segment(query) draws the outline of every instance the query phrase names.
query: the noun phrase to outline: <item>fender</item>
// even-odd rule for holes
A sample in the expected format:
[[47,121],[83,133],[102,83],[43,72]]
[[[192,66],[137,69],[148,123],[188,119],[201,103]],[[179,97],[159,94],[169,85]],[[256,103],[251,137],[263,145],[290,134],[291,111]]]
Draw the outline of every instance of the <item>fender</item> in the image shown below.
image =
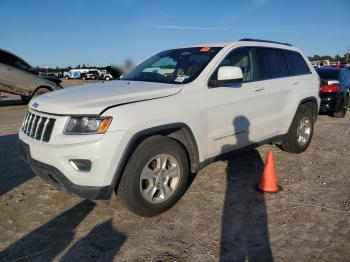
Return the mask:
[[38,87],[34,89],[34,90],[31,94],[31,98],[35,93],[35,92],[41,88],[44,88],[49,90],[50,91],[54,91],[57,89],[54,89],[50,86],[48,86],[42,85]]
[[[184,123],[178,122],[180,123],[175,123],[158,126],[142,130],[134,134],[129,141],[122,155],[118,165],[114,174],[112,182],[110,186],[110,195],[114,189],[116,189],[119,183],[127,163],[132,154],[137,147],[144,139],[153,135],[168,135],[173,133],[177,131],[184,130],[188,135],[190,141],[184,141],[188,143],[185,145],[189,158],[192,172],[197,172],[199,168],[199,155],[197,143],[194,136],[192,131],[189,126]],[[177,136],[168,136],[170,137],[177,138]]]
[[[308,97],[307,97],[303,99],[302,99],[298,106],[298,108],[302,105],[300,104],[308,103],[306,102],[311,102],[315,103],[313,109],[314,122],[316,122],[318,114],[319,106],[317,102],[317,101],[316,97],[312,96]],[[295,113],[294,116],[296,113],[295,111]]]
[[316,122],[318,113],[319,105],[318,106],[316,97],[313,96],[307,97],[301,100],[296,108],[296,110],[293,116],[292,120],[289,125],[288,131],[289,133],[290,127],[301,105],[309,102],[316,103],[312,105],[316,105],[317,106],[313,106],[313,110],[314,122]]

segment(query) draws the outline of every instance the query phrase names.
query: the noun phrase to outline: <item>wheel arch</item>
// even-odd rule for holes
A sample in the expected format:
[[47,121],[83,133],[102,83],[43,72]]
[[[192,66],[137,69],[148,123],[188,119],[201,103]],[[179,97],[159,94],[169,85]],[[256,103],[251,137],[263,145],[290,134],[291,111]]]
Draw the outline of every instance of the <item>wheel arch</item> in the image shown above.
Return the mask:
[[117,167],[115,171],[111,186],[116,191],[125,168],[132,154],[142,141],[150,137],[158,135],[165,136],[175,140],[181,144],[184,148],[188,157],[190,164],[190,169],[193,174],[199,170],[199,153],[197,143],[194,135],[190,127],[184,123],[174,123],[148,128],[140,131],[134,134],[129,141],[124,151]]
[[306,97],[299,101],[299,102],[295,107],[294,112],[288,119],[283,129],[283,133],[284,135],[288,133],[289,133],[291,126],[293,122],[300,107],[304,105],[310,105],[308,106],[312,107],[313,121],[315,123],[317,119],[318,113],[318,101],[316,97],[314,96],[309,96],[311,97]]
[[299,108],[303,105],[310,105],[312,108],[313,117],[313,121],[316,122],[318,114],[318,103],[316,97],[313,96],[307,97],[301,100],[298,106],[295,111],[293,120]]
[[45,85],[41,85],[36,88],[34,90],[31,94],[31,96],[32,98],[37,91],[38,90],[42,88],[48,89],[49,91],[53,91],[54,90],[51,86]]

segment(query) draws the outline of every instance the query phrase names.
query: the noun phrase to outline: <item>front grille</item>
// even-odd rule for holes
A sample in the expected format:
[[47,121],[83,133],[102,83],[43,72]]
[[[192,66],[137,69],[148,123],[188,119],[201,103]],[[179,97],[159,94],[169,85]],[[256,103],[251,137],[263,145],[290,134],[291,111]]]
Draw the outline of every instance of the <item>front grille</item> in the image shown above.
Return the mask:
[[28,111],[24,119],[22,126],[22,131],[31,138],[45,142],[49,142],[54,126],[56,119],[34,114]]

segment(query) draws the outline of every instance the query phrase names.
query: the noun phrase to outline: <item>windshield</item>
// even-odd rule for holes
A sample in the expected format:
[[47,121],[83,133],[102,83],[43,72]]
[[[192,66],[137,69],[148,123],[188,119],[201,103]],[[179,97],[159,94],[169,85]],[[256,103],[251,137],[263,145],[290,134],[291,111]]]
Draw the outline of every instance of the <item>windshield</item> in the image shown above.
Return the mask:
[[192,48],[186,48],[169,50],[161,52],[149,58],[137,66],[132,71],[121,78],[121,80],[156,82],[174,84],[181,84],[188,83],[196,79],[211,60],[222,48],[218,47],[194,47]]

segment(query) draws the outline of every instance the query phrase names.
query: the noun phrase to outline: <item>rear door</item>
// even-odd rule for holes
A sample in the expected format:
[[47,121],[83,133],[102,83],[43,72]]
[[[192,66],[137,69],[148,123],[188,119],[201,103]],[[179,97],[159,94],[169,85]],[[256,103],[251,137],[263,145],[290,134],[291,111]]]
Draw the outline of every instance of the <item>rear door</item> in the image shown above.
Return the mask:
[[266,120],[268,124],[267,131],[268,137],[272,137],[281,134],[283,128],[291,113],[289,109],[289,103],[295,100],[290,99],[293,94],[293,89],[297,88],[300,84],[299,79],[289,76],[288,66],[286,58],[282,49],[263,47],[257,47],[257,53],[259,64],[259,79],[261,83],[265,88],[265,91],[267,95],[267,104],[265,109],[266,115]]

